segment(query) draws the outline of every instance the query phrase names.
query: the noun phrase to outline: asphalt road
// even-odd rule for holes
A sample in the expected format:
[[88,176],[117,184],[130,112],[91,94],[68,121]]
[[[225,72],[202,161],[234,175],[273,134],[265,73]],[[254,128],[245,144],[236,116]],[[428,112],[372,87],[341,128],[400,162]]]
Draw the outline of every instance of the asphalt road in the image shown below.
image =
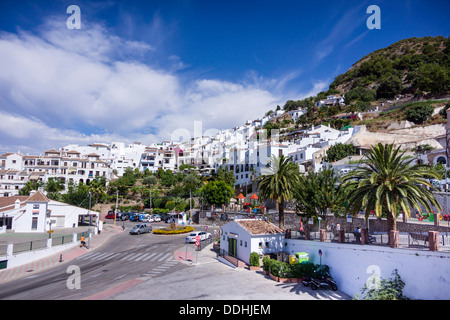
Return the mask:
[[183,244],[185,235],[166,237],[151,234],[129,235],[127,231],[119,234],[97,249],[60,266],[10,282],[0,285],[0,299],[54,300],[89,299],[99,299],[108,297],[112,292],[116,293],[123,289],[133,286],[148,279],[172,273],[191,266],[178,262],[173,256],[173,252]]

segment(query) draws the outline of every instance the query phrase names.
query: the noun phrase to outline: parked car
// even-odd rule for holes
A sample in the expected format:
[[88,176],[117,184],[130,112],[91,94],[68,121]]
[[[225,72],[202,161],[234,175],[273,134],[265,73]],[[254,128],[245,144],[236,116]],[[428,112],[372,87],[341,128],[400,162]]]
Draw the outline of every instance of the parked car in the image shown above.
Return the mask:
[[107,219],[113,219],[117,216],[113,213],[109,213],[104,217]]
[[138,224],[133,227],[129,232],[131,234],[135,234],[148,233],[152,231],[152,227],[144,223],[140,224]]
[[200,232],[194,232],[188,235],[185,240],[185,243],[191,243],[196,241],[195,237],[196,238],[198,236],[200,237],[200,241],[208,239],[212,237],[213,236],[209,233],[202,231]]
[[152,221],[156,222],[160,222],[161,221],[161,217],[157,215],[152,215]]

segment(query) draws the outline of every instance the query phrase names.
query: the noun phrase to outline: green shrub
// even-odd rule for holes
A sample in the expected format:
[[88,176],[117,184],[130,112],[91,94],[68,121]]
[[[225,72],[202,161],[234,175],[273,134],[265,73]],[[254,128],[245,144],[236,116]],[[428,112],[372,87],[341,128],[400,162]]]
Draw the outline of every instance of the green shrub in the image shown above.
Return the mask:
[[258,266],[260,266],[259,255],[259,254],[255,252],[251,252],[250,257],[250,266],[260,267]]
[[173,230],[163,229],[157,229],[153,230],[153,234],[177,234],[186,233],[194,231],[194,228],[189,226],[187,226],[183,228],[179,227]]
[[265,258],[264,256],[262,260],[263,266],[263,270],[266,271],[270,271],[270,266],[272,259],[268,258],[270,257],[265,256]]
[[398,272],[396,268],[391,274],[395,277],[392,279],[381,279],[378,285],[374,282],[372,287],[368,287],[366,282],[361,292],[364,295],[363,300],[394,300],[407,299],[403,294],[403,289],[405,285]]
[[432,114],[434,110],[433,106],[431,104],[425,103],[418,103],[416,104],[405,111],[406,120],[414,122],[416,124],[421,124],[427,120]]

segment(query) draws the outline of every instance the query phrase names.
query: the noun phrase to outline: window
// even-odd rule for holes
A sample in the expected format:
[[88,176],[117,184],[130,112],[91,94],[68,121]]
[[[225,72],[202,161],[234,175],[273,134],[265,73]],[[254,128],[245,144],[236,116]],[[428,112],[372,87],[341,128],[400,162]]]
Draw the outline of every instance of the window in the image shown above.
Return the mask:
[[268,248],[269,248],[269,242],[265,242],[265,247]]
[[240,246],[242,246],[242,242],[243,243],[241,239],[240,241]]
[[259,242],[258,246],[261,250],[262,248],[262,242]]
[[36,230],[37,228],[38,221],[38,217],[33,217],[32,220],[32,230]]
[[245,241],[245,247],[247,247],[247,241]]

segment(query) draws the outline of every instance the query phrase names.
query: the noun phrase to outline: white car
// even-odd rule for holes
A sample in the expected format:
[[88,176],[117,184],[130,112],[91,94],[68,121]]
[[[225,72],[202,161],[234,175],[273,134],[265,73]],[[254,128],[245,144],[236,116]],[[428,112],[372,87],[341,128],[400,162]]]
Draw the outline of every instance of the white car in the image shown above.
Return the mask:
[[152,218],[154,222],[160,222],[161,220],[161,218],[159,216],[155,215],[153,215]]
[[190,234],[186,237],[185,242],[186,243],[191,243],[196,241],[196,237],[198,236],[200,237],[200,241],[208,239],[212,237],[213,236],[209,233],[202,231],[200,232],[194,232]]

